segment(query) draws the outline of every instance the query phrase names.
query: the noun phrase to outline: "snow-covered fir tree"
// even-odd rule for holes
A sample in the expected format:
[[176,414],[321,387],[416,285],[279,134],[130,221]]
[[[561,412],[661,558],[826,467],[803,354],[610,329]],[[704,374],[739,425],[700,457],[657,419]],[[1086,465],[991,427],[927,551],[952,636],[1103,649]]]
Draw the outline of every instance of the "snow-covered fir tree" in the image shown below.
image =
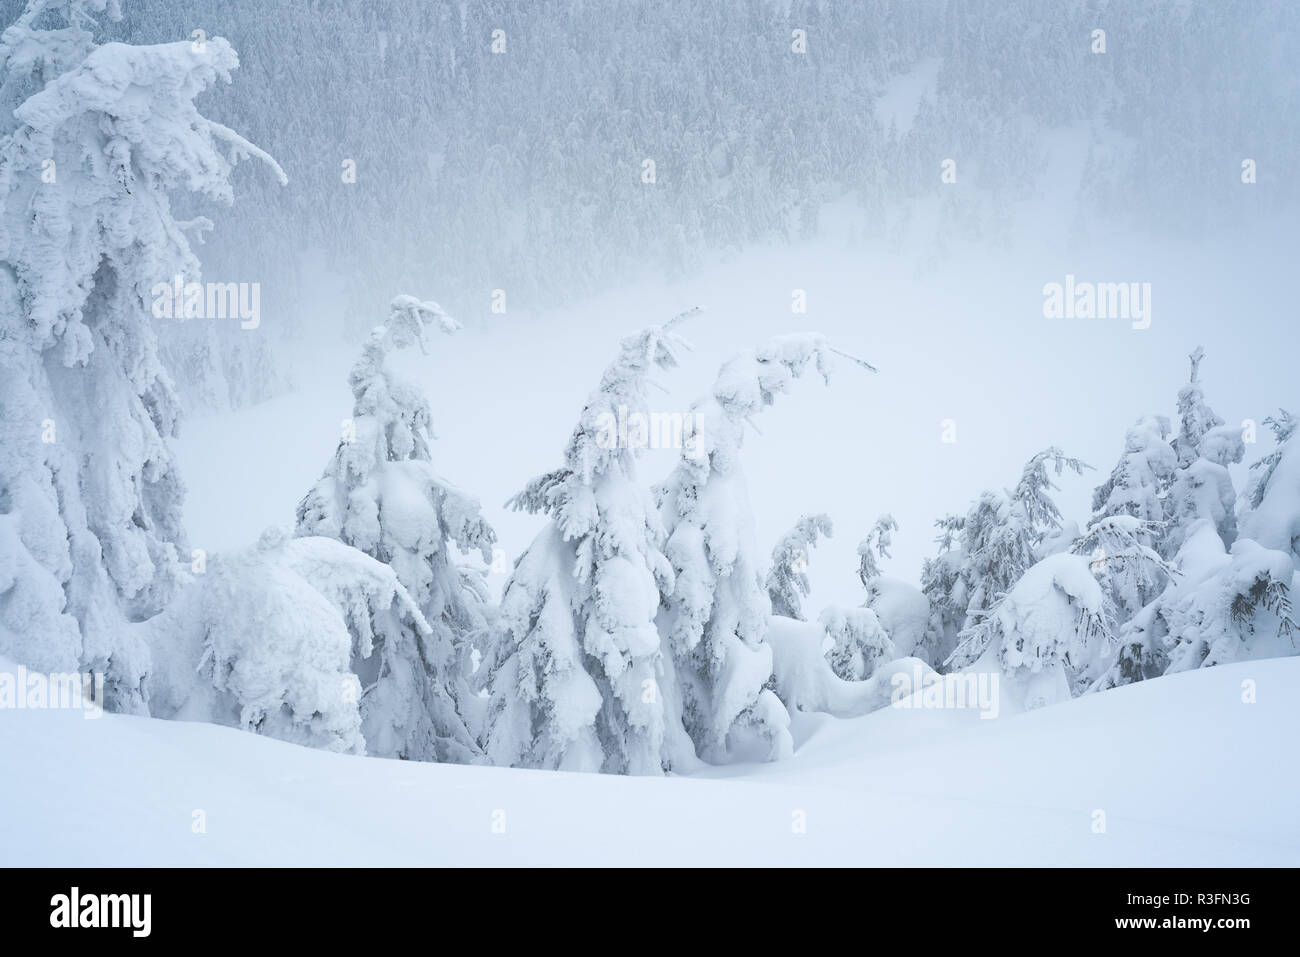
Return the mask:
[[921,644],[911,652],[924,659],[933,667],[940,670],[960,642],[959,633],[964,626],[969,598],[965,580],[961,574],[965,557],[960,544],[965,518],[959,515],[948,515],[934,522],[939,531],[935,539],[940,551],[936,558],[923,560],[920,583],[922,594],[929,606],[928,619]]
[[969,596],[963,629],[968,628],[1013,585],[1034,560],[1032,530],[1022,513],[1018,512],[1004,493],[988,489],[980,495],[966,515],[963,532],[963,576]]
[[807,573],[809,551],[817,543],[819,536],[832,537],[833,527],[830,517],[824,514],[803,515],[774,547],[766,587],[771,602],[772,614],[803,621],[802,599],[808,595],[811,588]]
[[[684,343],[675,329],[695,310],[628,336],[584,407],[558,469],[534,479],[512,502],[518,509],[545,514],[551,520],[516,563],[505,589],[488,669],[492,692],[486,750],[495,764],[649,775],[692,766],[697,760],[690,740],[684,733],[673,688],[672,661],[662,647],[655,621],[661,594],[673,592],[674,572],[664,553],[665,530],[647,490],[638,482],[635,462],[644,448],[649,411],[648,391],[654,371],[674,367]],[[684,454],[691,456],[699,436],[683,434]]]
[[1296,654],[1296,624],[1291,594],[1300,583],[1291,555],[1240,537],[1228,551],[1213,521],[1203,517],[1190,526],[1175,560],[1179,573],[1160,594],[1121,629],[1116,658],[1093,686],[1100,690],[1172,673],[1248,659]]
[[1286,410],[1280,410],[1278,416],[1265,418],[1264,423],[1273,431],[1276,443],[1275,450],[1251,465],[1251,478],[1244,496],[1245,513],[1241,520],[1241,534],[1267,548],[1289,553],[1300,571],[1300,441],[1296,438],[1297,419]]
[[181,189],[224,203],[233,198],[227,176],[238,159],[258,155],[285,181],[275,162],[232,131],[200,115],[192,100],[239,65],[225,39],[143,46],[94,43],[96,14],[118,15],[116,0],[34,0],[0,38],[0,201],[0,343],[0,526],[12,575],[0,573],[0,652],[41,669],[103,671],[110,707],[144,712],[149,651],[130,624],[157,614],[183,583],[188,556],[181,525],[182,483],[167,442],[176,431],[179,411],[171,378],[159,360],[150,307],[156,286],[199,275],[185,230],[210,227],[208,220],[178,221],[170,211],[170,195]]
[[1179,431],[1172,444],[1178,461],[1166,502],[1165,532],[1159,547],[1165,557],[1173,557],[1181,547],[1191,527],[1202,518],[1212,521],[1225,547],[1230,547],[1237,534],[1235,507],[1236,496],[1228,466],[1241,461],[1245,451],[1240,429],[1227,426],[1206,402],[1199,376],[1199,368],[1205,354],[1199,347],[1190,354],[1190,379],[1178,394]]
[[974,665],[976,669],[996,669],[1002,676],[1004,701],[1026,711],[1070,699],[1080,678],[1087,679],[1092,668],[1099,668],[1112,648],[1103,592],[1084,557],[1067,553],[1049,555],[1025,572],[1011,589],[968,633],[967,647],[957,649],[961,657],[979,656]]
[[914,585],[883,575],[878,558],[889,558],[893,534],[899,528],[892,515],[882,514],[857,548],[859,559],[858,576],[865,590],[864,607],[872,612],[890,643],[889,657],[918,656],[928,663],[932,660],[926,639],[931,626],[931,607],[928,597]]
[[672,652],[677,680],[672,694],[680,699],[682,720],[700,756],[713,763],[738,756],[779,758],[792,751],[788,712],[767,685],[772,673],[772,653],[763,639],[772,613],[760,569],[763,562],[755,541],[754,523],[740,458],[746,426],[811,367],[828,379],[834,351],[819,334],[780,336],[761,347],[745,351],[723,365],[710,396],[696,404],[695,413],[702,422],[698,447],[683,455],[675,471],[657,492],[668,536],[664,551],[673,568],[675,584],[663,590],[664,611],[661,621]]
[[427,355],[430,330],[452,333],[460,326],[436,304],[404,295],[393,299],[386,323],[373,331],[349,377],[354,400],[353,412],[332,461],[297,509],[297,535],[335,538],[390,566],[421,612],[422,621],[375,640],[377,651],[356,662],[363,686],[361,705],[365,737],[371,754],[429,761],[465,761],[476,757],[480,704],[470,684],[474,642],[484,640],[490,610],[486,585],[478,571],[458,564],[450,549],[453,544],[463,553],[475,551],[490,563],[496,535],[481,515],[479,501],[441,478],[434,469],[431,451],[433,435],[430,407],[422,391],[393,372],[390,353],[416,344]]
[[[967,600],[961,637],[964,647],[984,650],[980,642],[967,642],[969,636],[984,633],[974,630],[988,612],[1041,556],[1038,549],[1048,534],[1061,529],[1061,513],[1048,493],[1056,487],[1051,477],[1069,470],[1081,475],[1087,466],[1079,460],[1066,456],[1058,447],[1051,447],[1033,456],[1025,465],[1018,484],[1009,492],[986,490],[975,501],[962,523],[961,575]],[[974,660],[967,654],[957,654],[953,661],[957,667]]]
[[1300,423],[1292,413],[1285,409],[1280,409],[1278,415],[1266,417],[1263,422],[1273,433],[1275,444],[1274,450],[1250,465],[1251,478],[1244,493],[1245,505],[1248,509],[1256,509],[1261,505],[1267,491],[1274,472],[1288,447],[1288,443],[1296,432],[1297,427]]
[[1220,571],[1198,584],[1180,590],[1158,611],[1168,628],[1169,663],[1166,674],[1248,659],[1295,655],[1297,624],[1292,596],[1296,580],[1295,567],[1286,553],[1264,548],[1252,541],[1243,538],[1234,544]]
[[870,595],[873,581],[882,575],[876,558],[890,558],[889,549],[892,543],[892,533],[899,527],[891,514],[882,514],[868,534],[858,545],[857,552],[860,561],[859,570],[859,579]]

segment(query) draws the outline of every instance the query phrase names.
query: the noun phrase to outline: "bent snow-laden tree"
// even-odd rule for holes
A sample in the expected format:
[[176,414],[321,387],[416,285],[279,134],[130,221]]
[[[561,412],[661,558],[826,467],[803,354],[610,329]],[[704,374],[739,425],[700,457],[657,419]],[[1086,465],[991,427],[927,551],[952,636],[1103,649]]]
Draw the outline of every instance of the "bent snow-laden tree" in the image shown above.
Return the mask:
[[481,516],[478,500],[443,480],[433,469],[431,450],[433,435],[429,404],[419,388],[395,375],[387,360],[391,351],[417,345],[427,355],[431,328],[450,334],[460,326],[436,304],[401,295],[392,301],[387,322],[374,330],[349,378],[354,398],[353,415],[326,471],[297,508],[297,535],[335,538],[390,566],[421,613],[419,627],[412,621],[375,641],[375,653],[360,645],[354,667],[363,684],[361,711],[368,750],[372,754],[428,761],[467,761],[477,756],[478,700],[470,686],[472,643],[486,632],[489,603],[486,585],[477,571],[457,565],[449,547],[452,542],[463,552],[474,550],[490,563],[496,534]]
[[858,545],[857,552],[859,559],[859,579],[870,595],[873,582],[881,577],[881,571],[876,558],[890,558],[889,549],[892,543],[892,533],[898,529],[897,523],[891,514],[882,514],[867,535]]
[[[645,444],[620,423],[646,423],[649,413],[648,389],[654,370],[674,367],[684,343],[674,330],[694,309],[665,324],[648,328],[624,339],[619,354],[589,398],[566,449],[563,466],[532,481],[511,503],[517,508],[546,514],[551,522],[517,561],[505,589],[487,674],[492,690],[486,748],[494,764],[651,775],[697,763],[690,739],[685,736],[671,688],[671,661],[663,652],[655,622],[660,593],[673,591],[673,572],[663,552],[664,529],[647,490],[637,482],[635,463]],[[692,432],[682,437],[689,456],[698,437]]]
[[857,548],[859,559],[858,576],[866,592],[864,606],[873,612],[893,647],[893,656],[916,656],[930,662],[930,650],[927,646],[932,610],[929,598],[922,590],[909,583],[884,576],[876,559],[890,557],[889,549],[898,526],[891,514],[881,515]]
[[391,567],[329,537],[292,538],[287,530],[272,527],[250,548],[216,556],[162,614],[136,627],[154,650],[154,669],[149,678],[151,711],[158,717],[209,721],[308,746],[348,753],[375,753],[366,734],[377,727],[374,708],[360,682],[368,661],[377,672],[388,648],[407,646],[412,631],[427,636],[431,630]]
[[829,538],[833,532],[832,522],[827,514],[803,515],[773,549],[770,570],[765,584],[771,603],[772,614],[803,621],[802,599],[808,595],[811,587],[807,574],[808,552],[817,543],[819,536]]
[[669,537],[665,549],[675,575],[675,586],[663,590],[662,626],[670,643],[677,681],[673,693],[680,701],[682,720],[700,756],[713,763],[740,757],[780,757],[792,751],[788,711],[767,685],[772,674],[772,650],[763,640],[771,615],[740,457],[745,427],[812,366],[828,380],[834,351],[819,334],[779,336],[760,348],[748,350],[723,365],[710,396],[696,404],[695,411],[703,423],[697,448],[682,456],[678,466],[657,494]]
[[842,680],[861,681],[871,677],[881,663],[897,658],[896,648],[882,626],[875,612],[867,607],[844,609],[833,605],[823,610],[818,620],[826,635],[826,656],[834,674]]
[[185,578],[180,508],[183,488],[167,442],[177,426],[178,407],[171,380],[159,361],[149,302],[155,285],[199,274],[184,229],[212,225],[205,220],[181,224],[170,213],[168,195],[178,188],[230,202],[229,172],[238,159],[252,154],[268,161],[283,183],[284,175],[271,159],[228,129],[199,115],[192,100],[239,65],[236,54],[223,39],[145,46],[95,45],[89,29],[97,12],[118,13],[113,0],[34,0],[0,39],[0,262],[0,536],[7,544],[0,574],[0,652],[41,669],[103,671],[109,707],[145,712],[144,679],[150,668],[148,649],[129,626],[158,613]]

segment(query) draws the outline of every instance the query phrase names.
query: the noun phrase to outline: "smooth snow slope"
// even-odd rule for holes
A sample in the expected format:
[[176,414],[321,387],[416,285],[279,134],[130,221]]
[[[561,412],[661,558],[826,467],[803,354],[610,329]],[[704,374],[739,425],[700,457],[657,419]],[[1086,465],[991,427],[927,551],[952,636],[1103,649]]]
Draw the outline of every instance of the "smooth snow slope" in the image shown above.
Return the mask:
[[[981,720],[976,712],[887,710],[850,721],[804,716],[796,720],[796,757],[777,764],[712,770],[702,777],[651,779],[422,764],[333,755],[215,726],[110,715],[92,721],[73,711],[0,711],[0,763],[7,783],[0,795],[0,864],[13,865],[510,865],[838,864],[843,865],[1300,865],[1296,728],[1300,726],[1300,658],[1245,663],[1166,677],[1015,717]],[[1255,681],[1256,704],[1241,701],[1245,680]],[[1093,833],[1096,810],[1105,811],[1105,834]],[[197,810],[204,813],[206,833],[193,831]],[[807,833],[796,833],[801,811]]]

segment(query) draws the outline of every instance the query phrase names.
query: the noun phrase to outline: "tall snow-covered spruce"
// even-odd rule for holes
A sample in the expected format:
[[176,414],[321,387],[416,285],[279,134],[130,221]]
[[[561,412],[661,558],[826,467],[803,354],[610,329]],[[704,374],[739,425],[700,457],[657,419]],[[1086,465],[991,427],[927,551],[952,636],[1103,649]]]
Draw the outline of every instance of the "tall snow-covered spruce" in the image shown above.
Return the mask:
[[90,31],[96,14],[119,15],[116,0],[34,0],[0,39],[0,199],[0,492],[0,653],[42,669],[103,671],[110,707],[145,712],[149,648],[129,625],[156,615],[184,582],[186,553],[180,515],[183,487],[168,445],[180,413],[171,379],[160,363],[150,315],[151,290],[177,275],[197,279],[198,267],[184,230],[211,226],[206,220],[180,223],[171,214],[168,195],[181,188],[224,203],[232,199],[228,176],[236,161],[251,154],[267,161],[283,183],[285,176],[269,157],[230,130],[201,116],[192,100],[239,65],[233,49],[221,38],[147,46],[96,45]]
[[1228,466],[1242,461],[1245,450],[1240,428],[1227,426],[1206,402],[1199,374],[1205,352],[1199,347],[1190,354],[1190,378],[1178,395],[1179,431],[1171,443],[1179,465],[1173,474],[1166,504],[1166,529],[1159,546],[1164,557],[1173,557],[1181,548],[1194,525],[1201,519],[1211,520],[1225,548],[1231,546],[1237,534],[1235,507],[1236,497]]
[[[646,444],[651,376],[656,370],[674,367],[684,343],[675,330],[696,309],[627,337],[582,411],[560,468],[534,479],[512,502],[516,508],[546,514],[551,520],[516,563],[503,595],[494,647],[488,663],[492,696],[486,746],[493,763],[517,766],[643,774],[685,769],[697,763],[691,740],[684,735],[672,689],[671,659],[665,654],[655,622],[661,592],[673,591],[674,573],[663,551],[665,532],[648,491],[636,480],[636,461]],[[699,436],[685,430],[681,439],[689,454]]]
[[450,334],[460,326],[436,304],[401,295],[392,301],[387,322],[373,331],[349,377],[354,397],[353,415],[326,471],[297,508],[297,535],[334,538],[391,567],[420,612],[424,622],[410,621],[393,635],[375,639],[375,651],[357,655],[353,666],[364,686],[361,708],[367,750],[373,754],[431,761],[464,761],[476,758],[481,704],[470,686],[472,643],[484,640],[489,614],[487,587],[477,571],[458,565],[449,550],[452,542],[463,552],[474,550],[490,563],[496,534],[481,516],[478,500],[440,478],[432,465],[430,408],[420,389],[398,377],[387,362],[391,351],[417,345],[427,355],[431,328]]
[[697,446],[683,454],[675,471],[657,492],[669,538],[664,551],[672,565],[675,584],[662,590],[664,609],[660,621],[671,650],[676,680],[670,696],[680,703],[682,721],[701,758],[716,763],[738,758],[778,758],[792,752],[788,711],[768,685],[772,680],[773,650],[764,641],[771,613],[740,456],[746,426],[812,366],[828,380],[835,352],[820,334],[780,336],[763,346],[742,353],[723,365],[710,396],[695,404],[695,414],[702,423]]

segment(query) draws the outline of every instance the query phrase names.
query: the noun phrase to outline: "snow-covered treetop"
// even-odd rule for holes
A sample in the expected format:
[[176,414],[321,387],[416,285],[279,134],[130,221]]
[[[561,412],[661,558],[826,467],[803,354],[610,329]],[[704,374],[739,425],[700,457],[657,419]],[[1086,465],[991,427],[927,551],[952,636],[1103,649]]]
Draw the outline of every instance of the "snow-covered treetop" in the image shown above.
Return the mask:
[[1174,439],[1174,447],[1178,455],[1180,464],[1186,466],[1202,455],[1202,440],[1211,430],[1224,425],[1224,421],[1206,404],[1202,387],[1199,378],[1199,366],[1204,357],[1204,350],[1199,346],[1189,355],[1190,365],[1189,383],[1179,390],[1177,406],[1180,419],[1179,435]]
[[1058,448],[1054,446],[1035,454],[1025,465],[1020,481],[1009,495],[1012,501],[1020,506],[1033,529],[1038,532],[1060,527],[1061,514],[1053,501],[1046,493],[1057,488],[1048,472],[1049,462],[1058,477],[1066,468],[1081,475],[1084,470],[1092,467],[1077,459],[1068,457]]
[[588,483],[597,475],[611,467],[617,459],[629,467],[638,449],[623,443],[609,441],[608,424],[622,413],[644,410],[647,404],[646,386],[658,385],[650,378],[655,369],[670,369],[678,364],[681,351],[690,345],[674,330],[688,319],[702,312],[701,307],[694,307],[657,326],[650,326],[625,338],[621,343],[619,355],[604,372],[599,386],[589,397],[565,453],[566,465]]
[[[32,0],[17,20],[0,36],[0,104],[10,107],[0,111],[0,132],[10,132],[15,124],[10,110],[50,80],[80,63],[94,46],[92,30],[95,15],[105,13],[112,22],[122,19],[118,0]],[[40,22],[47,14],[60,16],[65,26],[49,29],[41,27]]]
[[1117,514],[1127,514],[1154,521],[1164,517],[1164,497],[1172,474],[1178,463],[1176,455],[1169,441],[1171,426],[1167,416],[1147,415],[1142,417],[1126,432],[1124,453],[1105,482],[1094,490],[1092,501],[1094,517],[1098,519]]
[[590,523],[585,519],[572,527],[558,512],[574,498],[568,491],[571,482],[589,486],[601,475],[619,467],[630,478],[639,449],[636,444],[611,441],[609,423],[633,412],[644,412],[647,405],[646,389],[654,383],[650,376],[655,369],[669,369],[677,365],[681,350],[690,346],[675,330],[685,320],[701,312],[702,308],[696,307],[680,314],[665,323],[648,327],[622,339],[618,356],[604,371],[599,387],[590,394],[565,451],[563,467],[537,477],[507,503],[512,509],[534,512],[544,511],[558,518],[567,536]]
[[1251,508],[1259,508],[1264,498],[1274,472],[1282,458],[1285,444],[1292,437],[1298,424],[1294,415],[1285,409],[1279,409],[1279,415],[1266,417],[1262,422],[1273,431],[1276,447],[1271,453],[1250,464],[1251,475],[1250,482],[1245,493],[1246,500]]
[[1276,443],[1280,445],[1287,441],[1294,432],[1298,423],[1294,415],[1286,409],[1279,409],[1279,413],[1276,417],[1272,416],[1266,417],[1263,421],[1273,431]]
[[390,304],[390,316],[383,329],[393,345],[401,349],[412,344],[418,344],[423,352],[427,354],[430,342],[427,336],[428,330],[435,326],[446,335],[461,330],[461,324],[445,312],[436,302],[419,300],[413,296],[403,294],[394,298]]
[[833,369],[832,355],[839,355],[873,372],[877,370],[867,362],[847,355],[832,348],[821,334],[805,333],[773,337],[765,346],[743,352],[722,366],[713,390],[713,398],[727,415],[734,419],[747,418],[774,402],[776,395],[787,391],[794,380],[803,375],[810,362],[827,382]]
[[389,351],[417,344],[426,355],[430,347],[428,331],[434,327],[447,334],[455,332],[461,325],[434,302],[421,300],[409,295],[400,295],[391,300],[388,321],[373,330],[349,376],[354,398],[355,440],[339,450],[346,474],[365,477],[376,464],[392,460],[412,459],[431,460],[430,442],[434,437],[428,400],[419,388],[390,374],[385,366]]
[[959,543],[965,523],[965,516],[955,515],[947,515],[935,520],[934,525],[939,530],[934,539],[941,553],[948,552]]
[[770,405],[813,365],[827,383],[834,368],[834,356],[840,356],[872,372],[878,371],[868,363],[833,348],[822,335],[813,333],[776,336],[760,347],[744,350],[721,367],[710,396],[696,403],[694,408],[704,423],[698,446],[684,461],[684,465],[705,474],[711,469],[726,472],[732,468],[743,441],[743,430],[746,423],[756,428],[751,417]]
[[808,550],[816,544],[819,536],[831,537],[833,533],[833,522],[827,514],[803,515],[773,548],[772,565],[766,585],[774,614],[795,619],[802,620],[801,599],[810,593],[810,584],[807,574]]
[[1030,526],[1004,493],[986,489],[973,503],[965,518],[962,531],[963,571],[973,586],[983,589],[983,604],[991,603],[1000,591],[1010,586],[1021,573],[1033,563],[1034,537]]
[[892,543],[892,532],[899,528],[893,516],[886,513],[880,516],[871,530],[856,548],[860,559],[859,577],[864,586],[868,586],[870,582],[881,575],[876,556],[887,558],[891,556],[888,550]]
[[1276,419],[1267,419],[1280,444],[1273,452],[1253,465],[1254,474],[1245,496],[1250,507],[1242,519],[1241,530],[1243,536],[1254,540],[1264,547],[1290,553],[1300,570],[1300,443],[1295,440],[1295,419],[1284,410]]
[[111,137],[125,141],[114,147],[115,171],[124,187],[138,175],[163,188],[182,185],[227,202],[233,198],[227,174],[237,161],[253,155],[271,166],[282,185],[288,177],[273,158],[232,130],[200,115],[192,99],[219,80],[230,82],[230,72],[240,64],[236,53],[227,41],[217,36],[200,45],[187,41],[147,46],[108,43],[91,51],[77,67],[59,76],[15,110],[15,116],[29,128],[19,145],[39,148],[63,126],[82,114],[99,113],[111,118]]
[[[84,360],[93,346],[80,314],[97,270],[107,255],[118,269],[121,282],[143,303],[152,285],[180,273],[197,274],[198,268],[182,229],[167,210],[166,192],[179,187],[228,203],[233,197],[228,175],[238,160],[252,155],[268,163],[282,184],[288,179],[274,159],[231,130],[202,116],[192,100],[219,79],[228,81],[239,59],[225,39],[144,46],[110,43],[96,48],[83,26],[90,14],[116,5],[76,0],[70,3],[32,3],[21,21],[3,35],[0,56],[6,70],[5,106],[27,89],[36,90],[12,111],[18,124],[9,134],[0,171],[0,193],[23,192],[0,225],[0,257],[12,263],[28,312],[28,334],[39,349],[63,339],[69,364]],[[36,29],[35,22],[45,13],[61,14],[69,25],[55,30]],[[60,188],[50,188],[35,171],[54,171]],[[211,227],[205,218],[190,225]]]

